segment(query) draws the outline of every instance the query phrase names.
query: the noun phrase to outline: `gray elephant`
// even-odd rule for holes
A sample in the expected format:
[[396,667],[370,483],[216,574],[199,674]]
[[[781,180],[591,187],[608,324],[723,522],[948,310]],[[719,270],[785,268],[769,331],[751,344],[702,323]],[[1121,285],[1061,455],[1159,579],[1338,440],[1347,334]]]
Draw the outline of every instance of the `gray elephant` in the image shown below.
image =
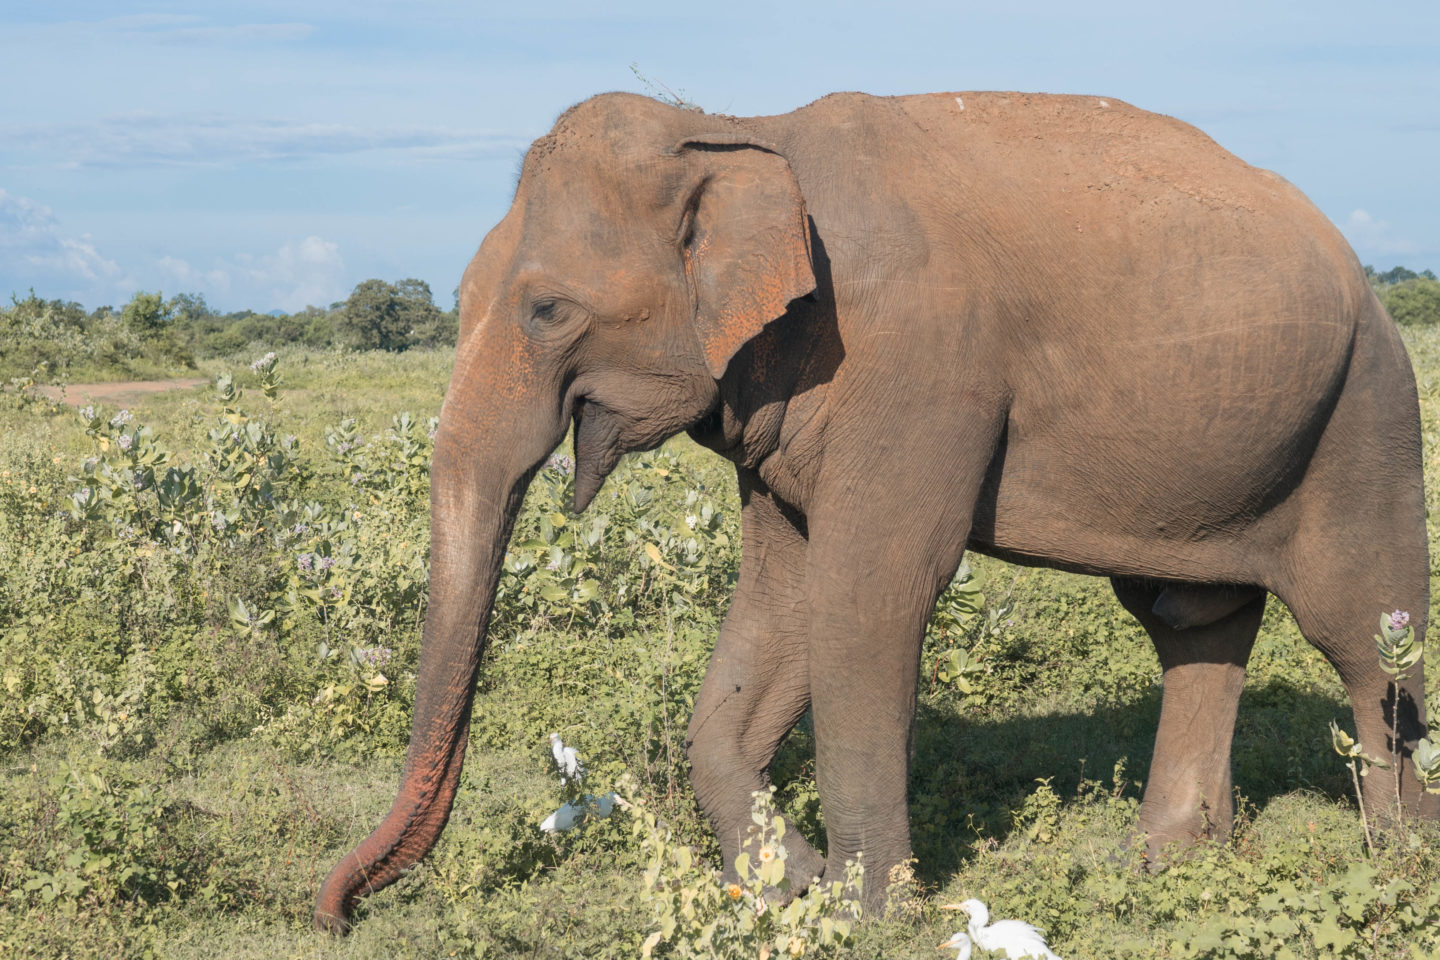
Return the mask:
[[[1404,608],[1423,636],[1429,578],[1416,389],[1404,347],[1342,236],[1282,177],[1247,165],[1186,124],[1109,99],[969,92],[890,98],[838,93],[784,116],[745,118],[701,115],[628,94],[604,94],[573,107],[527,153],[512,208],[484,241],[461,281],[461,339],[436,443],[432,500],[431,599],[421,655],[413,733],[398,798],[378,829],[335,867],[318,897],[316,925],[343,931],[357,898],[390,883],[437,842],[455,794],[498,573],[516,514],[536,469],[574,425],[576,510],[584,509],[624,452],[651,448],[682,430],[736,464],[743,507],[741,573],[688,733],[695,792],[731,863],[752,799],[783,736],[812,709],[828,857],[791,835],[791,875],[831,875],[862,850],[872,878],[909,856],[907,757],[923,632],[935,601],[968,548],[1012,561],[1110,577],[1120,600],[1149,630],[1165,673],[1162,715],[1138,826],[1151,847],[1225,833],[1232,822],[1230,744],[1245,668],[1268,591],[1290,606],[1304,634],[1336,667],[1354,703],[1359,739],[1379,752],[1395,721],[1403,764],[1425,727],[1422,672],[1400,685],[1397,717],[1370,638],[1379,612]],[[1423,800],[1411,775],[1377,770],[1364,785],[1367,807],[1394,816],[1397,775],[1403,804],[1418,811]]]

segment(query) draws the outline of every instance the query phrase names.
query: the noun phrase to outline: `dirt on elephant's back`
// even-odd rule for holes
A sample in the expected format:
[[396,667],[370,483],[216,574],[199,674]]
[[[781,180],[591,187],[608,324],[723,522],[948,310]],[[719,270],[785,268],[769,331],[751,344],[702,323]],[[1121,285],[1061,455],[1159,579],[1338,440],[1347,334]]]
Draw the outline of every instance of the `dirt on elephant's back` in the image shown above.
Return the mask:
[[183,379],[132,381],[86,384],[69,384],[63,392],[59,386],[46,385],[34,387],[37,392],[54,400],[61,400],[75,407],[94,402],[118,405],[152,394],[175,389],[186,389],[210,382],[203,378],[185,378]]

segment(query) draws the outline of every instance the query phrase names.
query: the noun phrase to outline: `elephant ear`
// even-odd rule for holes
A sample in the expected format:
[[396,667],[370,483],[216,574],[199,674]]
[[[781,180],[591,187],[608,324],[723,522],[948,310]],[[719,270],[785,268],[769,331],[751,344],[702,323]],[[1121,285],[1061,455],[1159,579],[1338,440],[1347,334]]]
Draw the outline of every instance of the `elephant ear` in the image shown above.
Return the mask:
[[810,255],[808,222],[799,185],[787,161],[772,145],[723,135],[689,137],[677,144],[675,152],[700,155],[703,174],[686,207],[682,238],[685,267],[696,302],[694,323],[710,374],[719,380],[734,354],[770,322],[784,314],[790,302],[813,291],[816,286]]

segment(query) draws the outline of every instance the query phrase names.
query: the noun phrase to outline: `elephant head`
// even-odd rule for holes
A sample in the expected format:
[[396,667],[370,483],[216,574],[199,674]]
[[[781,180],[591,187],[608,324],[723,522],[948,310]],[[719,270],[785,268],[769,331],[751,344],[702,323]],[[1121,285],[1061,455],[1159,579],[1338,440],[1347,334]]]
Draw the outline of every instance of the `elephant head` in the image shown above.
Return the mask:
[[787,161],[775,146],[752,139],[734,121],[688,112],[633,95],[608,94],[575,106],[529,148],[512,205],[468,266],[460,287],[460,337],[452,380],[442,411],[432,470],[431,593],[420,658],[412,735],[397,799],[379,827],[335,867],[320,890],[313,920],[319,929],[342,933],[358,898],[388,885],[431,849],[447,821],[458,784],[486,631],[507,541],[531,478],[574,421],[575,509],[583,511],[624,452],[652,448],[712,412],[720,395],[718,382],[738,349],[815,286],[803,198]]

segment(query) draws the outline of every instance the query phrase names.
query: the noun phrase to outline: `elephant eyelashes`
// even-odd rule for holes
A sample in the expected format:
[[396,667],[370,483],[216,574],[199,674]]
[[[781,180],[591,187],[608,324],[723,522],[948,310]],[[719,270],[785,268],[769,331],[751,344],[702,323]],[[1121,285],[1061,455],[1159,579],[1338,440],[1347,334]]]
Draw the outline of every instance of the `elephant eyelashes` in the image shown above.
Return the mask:
[[583,310],[577,308],[575,304],[556,298],[545,298],[532,301],[530,323],[532,331],[539,336],[555,336],[572,326],[571,322],[584,314]]
[[563,297],[546,296],[531,301],[528,325],[532,336],[545,340],[567,337],[577,332],[589,314],[583,306]]

